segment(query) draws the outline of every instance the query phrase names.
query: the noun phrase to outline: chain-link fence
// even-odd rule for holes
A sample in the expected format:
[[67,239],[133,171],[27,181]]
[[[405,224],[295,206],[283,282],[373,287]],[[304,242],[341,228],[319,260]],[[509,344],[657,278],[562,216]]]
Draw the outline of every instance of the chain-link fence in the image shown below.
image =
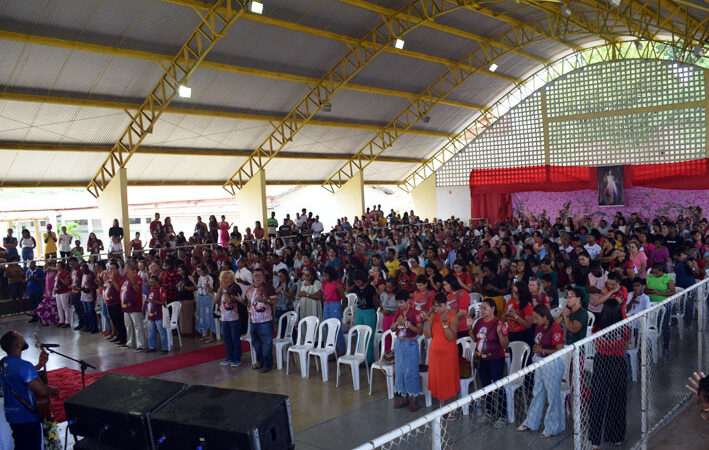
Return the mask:
[[[685,290],[677,289],[677,294],[620,322],[606,313],[596,316],[596,324],[603,327],[599,332],[542,358],[536,355],[528,366],[529,346],[522,342],[510,342],[510,351],[504,362],[506,376],[490,384],[363,445],[357,449],[462,449],[493,445],[497,448],[534,449],[568,448],[589,449],[594,447],[645,448],[653,433],[669,421],[690,397],[685,387],[688,375],[704,366],[709,355],[709,343],[706,338],[709,285],[709,278]],[[481,362],[463,382],[473,388],[490,379],[491,368]]]

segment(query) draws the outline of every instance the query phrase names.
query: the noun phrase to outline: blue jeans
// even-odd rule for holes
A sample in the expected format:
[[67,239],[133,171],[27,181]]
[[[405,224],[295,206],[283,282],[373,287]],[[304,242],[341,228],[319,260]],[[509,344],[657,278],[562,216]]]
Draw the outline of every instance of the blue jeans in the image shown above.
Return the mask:
[[[324,320],[335,318],[342,322],[342,307],[340,302],[324,302],[323,312]],[[344,354],[346,350],[345,348],[344,339],[341,326],[338,331],[337,342],[336,347],[339,354]]]
[[86,321],[86,325],[90,331],[98,330],[98,326],[94,302],[90,301],[82,301],[80,302],[83,309],[84,314]]
[[418,342],[411,340],[396,340],[394,345],[395,359],[395,392],[401,395],[410,395],[415,396],[421,394],[421,386],[419,373],[420,352]]
[[102,315],[104,323],[104,330],[107,331],[112,331],[111,326],[110,318],[107,306],[103,300],[102,294],[101,296],[99,293],[98,298],[99,303],[100,301]]
[[33,248],[29,247],[26,247],[22,248],[22,260],[26,262],[34,259],[34,253]]
[[236,364],[241,361],[241,352],[240,329],[240,323],[239,319],[234,321],[221,321],[226,349],[226,360]]
[[212,309],[212,295],[198,295],[197,298],[196,325],[197,330],[202,333],[205,333],[209,330],[214,331],[214,321]]
[[76,293],[71,293],[71,304],[74,308],[77,314],[79,321],[79,326],[83,328],[88,325],[88,320],[85,313],[85,310],[80,299],[80,294]]
[[[481,360],[478,372],[481,380],[482,388],[504,377],[505,363],[505,358],[494,360]],[[488,416],[506,418],[507,416],[506,393],[504,388],[498,389],[496,393],[491,393],[486,396],[486,413]],[[498,399],[499,411],[495,411],[494,406],[494,396],[497,395]]]
[[39,450],[43,448],[43,436],[42,427],[40,422],[31,422],[27,423],[10,424],[14,441],[15,449],[32,450]]
[[550,435],[557,435],[564,431],[565,427],[565,414],[562,402],[560,388],[565,369],[565,366],[562,358],[558,358],[537,370],[534,375],[534,379],[533,398],[528,409],[527,416],[523,424],[532,430],[537,431],[540,426],[544,410],[545,400],[549,403],[546,414],[544,418],[544,432]]
[[372,330],[370,337],[368,349],[367,354],[367,360],[368,364],[372,364],[374,360],[373,345],[374,339],[374,335],[376,324],[376,312],[374,308],[370,309],[364,309],[366,310],[358,309],[355,318],[355,325],[365,325],[369,326]]
[[150,350],[155,350],[157,345],[156,338],[157,331],[160,333],[161,346],[161,350],[168,351],[167,333],[162,323],[162,319],[158,320],[149,320],[148,322],[149,338],[148,336]]
[[273,321],[267,321],[269,322],[257,323],[251,323],[251,344],[253,345],[256,356],[257,362],[267,369],[271,369],[273,366],[273,334],[274,330]]

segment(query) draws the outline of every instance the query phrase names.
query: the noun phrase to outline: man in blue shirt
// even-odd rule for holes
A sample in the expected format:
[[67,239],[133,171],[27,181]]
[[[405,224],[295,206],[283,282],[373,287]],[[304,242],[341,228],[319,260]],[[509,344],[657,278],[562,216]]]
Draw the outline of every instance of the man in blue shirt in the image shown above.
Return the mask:
[[45,365],[48,357],[45,351],[41,353],[38,364],[35,366],[21,358],[22,351],[26,350],[28,346],[23,337],[17,332],[9,331],[0,338],[0,347],[8,355],[0,361],[0,385],[3,389],[5,417],[12,430],[16,449],[31,450],[40,450],[42,446],[42,429],[39,415],[36,410],[36,397],[45,398],[51,395],[57,396],[60,392],[56,387],[48,386],[38,377],[37,369]]
[[42,298],[45,275],[42,269],[37,267],[35,262],[31,261],[25,277],[27,287],[26,290],[33,313],[32,319],[28,321],[31,323],[39,321],[38,315],[33,310],[38,306]]

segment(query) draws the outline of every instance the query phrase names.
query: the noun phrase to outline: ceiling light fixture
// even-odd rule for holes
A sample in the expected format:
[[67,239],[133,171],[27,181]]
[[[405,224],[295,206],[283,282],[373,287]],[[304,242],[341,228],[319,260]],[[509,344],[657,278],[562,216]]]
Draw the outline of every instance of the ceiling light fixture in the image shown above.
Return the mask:
[[429,123],[431,119],[432,118],[428,115],[424,115],[421,120],[422,120],[423,123]]
[[565,17],[570,17],[572,13],[571,9],[565,4],[561,4],[561,14]]
[[181,97],[186,98],[190,98],[191,96],[191,88],[185,85],[180,84],[178,90],[178,95]]
[[496,63],[492,63],[489,67],[489,71],[491,72],[495,72],[497,70],[498,66]]
[[256,1],[251,1],[249,5],[249,10],[251,13],[261,15],[263,12],[263,7],[264,7],[263,3]]
[[400,50],[404,48],[404,44],[405,44],[404,40],[397,38],[394,43],[394,47]]
[[321,109],[322,109],[323,112],[331,112],[332,110],[332,106],[330,103],[326,103],[324,104],[323,104]]
[[643,46],[643,44],[639,41],[641,40],[636,40],[634,43],[635,47],[639,53],[642,50]]
[[621,1],[622,0],[609,0],[609,2],[612,6],[617,7],[620,5]]

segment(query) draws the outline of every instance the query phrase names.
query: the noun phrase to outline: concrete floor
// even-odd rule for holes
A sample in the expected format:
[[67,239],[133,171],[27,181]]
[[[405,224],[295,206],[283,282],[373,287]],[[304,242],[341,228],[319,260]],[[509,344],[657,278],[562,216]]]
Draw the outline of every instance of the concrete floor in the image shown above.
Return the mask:
[[[386,399],[386,385],[382,375],[375,373],[374,395],[369,396],[366,375],[361,374],[361,391],[353,391],[351,373],[344,367],[339,389],[335,382],[336,367],[334,362],[329,363],[330,379],[325,383],[312,365],[310,379],[301,378],[299,368],[291,361],[291,374],[276,370],[264,375],[251,370],[248,352],[240,369],[220,367],[217,361],[162,374],[155,378],[182,382],[289,395],[297,449],[347,449],[363,443],[429,412],[433,408],[422,408],[417,413],[393,409],[393,400]],[[71,356],[83,358],[101,371],[163,357],[159,354],[145,354],[119,348],[98,336],[26,323],[26,317],[14,316],[0,320],[0,334],[11,328],[23,334],[31,345],[32,333],[38,332],[42,342],[61,343],[60,351]],[[536,433],[518,433],[511,424],[500,430],[477,424],[476,416],[472,415],[453,422],[446,422],[444,433],[448,436],[449,448],[471,448],[483,442],[495,442],[495,448],[518,449],[560,449],[573,447],[573,434],[568,431],[557,437],[542,440]],[[670,360],[651,366],[651,374],[658,390],[649,403],[652,426],[686,395],[683,389],[687,374],[696,369],[696,328],[681,341],[674,335]],[[708,447],[694,444],[706,443],[708,424],[700,420],[693,404],[651,439],[652,449],[681,448],[685,450]],[[628,449],[640,437],[639,408],[639,382],[629,384],[627,422]],[[414,438],[399,443],[395,448],[430,448],[431,429],[422,429]],[[79,369],[73,362],[52,355],[48,364],[48,370],[64,367]],[[183,337],[184,349],[175,352],[195,350],[205,346],[197,339]],[[35,360],[39,351],[32,347],[23,354],[26,359]]]

